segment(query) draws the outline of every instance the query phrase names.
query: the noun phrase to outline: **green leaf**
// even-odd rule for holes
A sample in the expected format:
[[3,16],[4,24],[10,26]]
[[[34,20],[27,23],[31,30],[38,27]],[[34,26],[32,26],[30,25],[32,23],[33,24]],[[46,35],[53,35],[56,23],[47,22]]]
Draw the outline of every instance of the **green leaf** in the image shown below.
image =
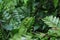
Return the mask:
[[59,0],[53,0],[54,6],[56,8]]
[[[31,27],[34,22],[34,19],[36,18],[32,17],[28,17],[26,18],[22,21],[18,31],[17,34],[16,34],[12,37],[13,38],[9,40],[20,40],[22,36],[22,35],[26,35],[27,31],[28,28]],[[26,36],[27,40],[30,40],[31,38],[31,36]]]
[[25,5],[26,4],[28,0],[24,0]]
[[45,23],[50,27],[59,27],[58,24],[60,24],[59,22],[59,18],[58,18],[51,16],[47,16],[43,19],[42,19],[44,22]]
[[55,36],[56,37],[60,36],[60,28],[56,30],[54,29],[52,29],[48,30],[48,35]]

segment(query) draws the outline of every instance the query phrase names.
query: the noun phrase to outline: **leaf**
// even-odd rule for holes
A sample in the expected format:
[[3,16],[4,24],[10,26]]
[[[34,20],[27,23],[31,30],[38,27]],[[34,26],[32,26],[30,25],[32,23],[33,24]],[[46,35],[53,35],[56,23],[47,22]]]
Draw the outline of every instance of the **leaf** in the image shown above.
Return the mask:
[[[20,40],[22,36],[22,35],[26,35],[27,31],[28,28],[31,27],[34,22],[34,17],[28,17],[26,18],[22,21],[19,29],[17,33],[18,34],[16,34],[12,37],[13,38],[9,40]],[[26,36],[27,40],[30,40],[31,38],[31,36]]]
[[28,0],[24,0],[25,5],[26,4]]
[[54,6],[56,9],[58,2],[58,0],[53,0]]
[[60,36],[60,28],[56,30],[54,29],[52,29],[48,30],[48,35],[55,36],[56,37]]
[[34,25],[34,31],[35,31],[40,27],[36,25],[35,27]]
[[58,18],[51,16],[47,16],[43,19],[42,19],[44,22],[45,23],[50,27],[59,27],[58,24],[60,24],[59,22],[59,18]]

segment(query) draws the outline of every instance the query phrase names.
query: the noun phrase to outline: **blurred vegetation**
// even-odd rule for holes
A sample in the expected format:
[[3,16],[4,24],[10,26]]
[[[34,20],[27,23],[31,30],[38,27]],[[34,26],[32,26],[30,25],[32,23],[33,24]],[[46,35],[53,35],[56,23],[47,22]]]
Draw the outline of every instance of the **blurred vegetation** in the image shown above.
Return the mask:
[[60,0],[0,0],[0,40],[60,40]]

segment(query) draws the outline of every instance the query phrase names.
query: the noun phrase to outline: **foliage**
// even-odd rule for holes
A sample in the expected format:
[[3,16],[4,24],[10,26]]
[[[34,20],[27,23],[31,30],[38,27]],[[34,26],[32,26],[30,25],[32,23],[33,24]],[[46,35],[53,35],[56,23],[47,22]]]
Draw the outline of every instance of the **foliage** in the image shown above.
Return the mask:
[[[29,27],[33,24],[34,20],[34,17],[29,17],[27,18],[26,18],[22,21],[17,34],[14,35],[12,39],[9,40],[21,40],[21,36],[24,35],[28,36],[26,35],[28,28],[31,28]],[[28,37],[28,38],[24,40],[28,40],[29,39],[30,40],[32,38]],[[23,33],[24,33],[24,34],[23,35]]]
[[60,22],[59,18],[53,17],[54,16],[49,16],[48,18],[48,16],[42,20],[45,22],[48,26],[49,24],[49,27],[56,27],[60,27],[59,25],[60,25],[60,23],[58,22]]
[[0,40],[60,40],[60,0],[0,0]]

